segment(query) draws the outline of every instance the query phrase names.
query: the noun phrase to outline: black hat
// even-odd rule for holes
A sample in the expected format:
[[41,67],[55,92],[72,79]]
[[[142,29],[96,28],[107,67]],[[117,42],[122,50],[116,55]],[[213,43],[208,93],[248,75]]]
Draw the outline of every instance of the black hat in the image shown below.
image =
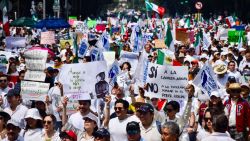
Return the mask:
[[137,111],[140,112],[145,112],[145,113],[149,112],[154,113],[154,109],[152,105],[148,103],[146,103],[140,107]]
[[127,134],[131,135],[132,134],[136,134],[140,133],[140,127],[138,122],[132,121],[128,123],[127,122],[126,130]]
[[11,119],[11,116],[7,113],[3,111],[0,111],[0,116],[2,116],[6,122]]
[[20,96],[20,92],[19,94],[18,90],[12,89],[10,89],[6,95],[7,97],[16,96]]
[[110,137],[110,134],[108,130],[104,128],[99,128],[95,133],[94,131],[93,136],[96,137]]

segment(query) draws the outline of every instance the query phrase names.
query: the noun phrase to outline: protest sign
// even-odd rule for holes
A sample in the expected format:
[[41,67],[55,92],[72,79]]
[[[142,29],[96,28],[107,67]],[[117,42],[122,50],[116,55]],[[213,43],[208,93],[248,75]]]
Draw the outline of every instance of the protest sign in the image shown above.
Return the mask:
[[68,42],[69,42],[70,46],[71,44],[71,49],[73,49],[73,40],[71,39],[67,40],[60,40],[60,47],[61,49],[65,49],[65,43]]
[[114,51],[111,51],[107,52],[103,52],[103,54],[104,58],[107,63],[108,68],[112,65],[115,60],[115,52]]
[[164,40],[160,39],[156,39],[154,40],[155,44],[155,48],[166,48],[166,44],[165,44]]
[[46,63],[48,52],[47,50],[29,50],[25,52],[24,55],[26,59],[25,58],[25,63],[27,71],[25,74],[25,80],[40,81],[44,81],[46,76],[44,72],[44,71],[46,68]]
[[176,39],[177,41],[181,41],[181,42],[185,43],[189,41],[189,37],[188,33],[184,31],[176,30]]
[[48,83],[35,82],[29,81],[21,81],[21,92],[22,98],[26,100],[30,100],[45,101],[46,97],[48,93],[49,87],[50,84]]
[[117,60],[115,60],[110,68],[108,72],[108,77],[110,80],[109,79],[109,84],[113,87],[115,82],[117,81],[117,76],[119,73],[121,71],[118,63]]
[[124,90],[128,90],[129,86],[131,82],[131,78],[130,80],[128,72],[129,73],[128,71],[127,71],[125,72],[123,72],[117,75],[117,84],[118,84],[120,88],[121,86]]
[[[234,30],[236,31],[229,30],[228,33],[228,42],[231,42],[238,43],[239,39],[239,37],[245,35],[245,31],[238,31]],[[243,38],[243,42],[245,39],[246,38]]]
[[84,40],[83,40],[80,45],[79,50],[78,57],[83,58],[87,52],[88,48],[89,44],[88,46],[88,42],[87,42]]
[[81,100],[94,98],[94,96],[101,97],[106,96],[104,95],[108,94],[108,89],[109,91],[107,80],[108,80],[107,71],[107,66],[105,61],[96,61],[94,62],[85,63],[73,64],[64,64],[60,72],[59,79],[58,81],[62,83],[63,85],[64,91],[64,95],[72,99],[77,100]]
[[41,32],[41,39],[40,44],[49,44],[50,45],[55,43],[55,32],[53,31],[47,31],[45,32]]
[[75,21],[74,23],[75,31],[78,32],[83,32],[85,29],[85,23],[82,21]]
[[199,72],[193,81],[193,84],[200,88],[202,88],[200,89],[210,97],[210,95],[212,91],[216,91],[218,88],[217,80],[215,79],[215,75],[213,70],[211,66],[210,66],[208,62],[206,62],[206,63]]
[[9,49],[20,47],[25,47],[26,43],[26,41],[25,37],[7,37],[5,38],[6,40],[6,48]]
[[188,83],[188,67],[184,66],[164,66],[151,63],[149,63],[148,69],[147,82],[147,86],[148,86],[146,91],[145,96],[159,98],[178,101],[181,100],[187,100],[188,97],[185,91],[185,88]]

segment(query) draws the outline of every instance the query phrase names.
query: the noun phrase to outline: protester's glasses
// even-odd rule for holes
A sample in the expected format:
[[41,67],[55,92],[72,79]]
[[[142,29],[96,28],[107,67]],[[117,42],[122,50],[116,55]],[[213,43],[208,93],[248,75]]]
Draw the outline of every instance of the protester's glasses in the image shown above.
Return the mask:
[[208,118],[206,117],[204,118],[205,122],[208,122],[209,119],[212,123],[212,118],[210,117]]
[[117,111],[117,110],[120,111],[124,108],[122,107],[114,107],[114,110]]
[[3,79],[5,80],[0,80],[0,84],[2,82],[7,82],[7,79]]
[[52,122],[53,121],[48,121],[44,120],[43,123],[44,124],[48,123],[46,124],[50,125]]
[[127,133],[129,135],[135,135],[139,133],[139,131],[135,130],[128,130]]

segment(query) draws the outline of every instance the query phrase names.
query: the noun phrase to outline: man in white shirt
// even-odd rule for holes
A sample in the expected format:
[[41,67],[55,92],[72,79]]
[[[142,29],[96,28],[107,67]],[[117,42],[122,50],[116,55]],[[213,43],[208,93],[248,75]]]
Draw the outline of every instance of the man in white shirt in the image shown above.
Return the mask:
[[229,78],[230,76],[234,76],[236,80],[237,83],[239,83],[241,78],[241,76],[240,72],[236,70],[236,65],[234,61],[230,61],[228,64],[228,72],[227,70]]
[[19,91],[12,89],[11,88],[7,94],[7,99],[10,106],[4,109],[4,111],[8,113],[11,117],[11,119],[12,119],[18,122],[18,124],[19,122],[22,128],[26,127],[25,126],[25,122],[24,119],[25,115],[28,110],[29,109],[25,106],[21,104],[21,97]]
[[244,68],[248,67],[249,69],[250,65],[250,51],[246,51],[245,57],[246,58],[242,60],[239,65],[239,69],[241,72],[245,69]]
[[145,140],[150,141],[161,141],[161,133],[160,135],[161,129],[161,123],[158,121],[154,120],[154,109],[152,105],[147,103],[146,103],[140,107],[137,111],[139,114],[139,118],[141,122],[140,127],[141,131],[141,135]]
[[1,107],[4,109],[5,108],[9,106],[9,104],[8,104],[6,95],[9,90],[8,84],[7,75],[0,75],[0,99],[2,99]]
[[[111,141],[128,141],[127,136],[126,128],[127,124],[128,123],[132,121],[137,121],[137,119],[133,116],[127,115],[129,105],[128,101],[122,99],[118,99],[115,103],[115,112],[117,117],[116,118],[112,118],[109,122],[110,123],[105,123],[104,126],[108,126],[108,129],[110,133],[111,137]],[[106,117],[109,117],[109,115],[106,115]],[[110,110],[108,109],[106,108],[106,110]]]

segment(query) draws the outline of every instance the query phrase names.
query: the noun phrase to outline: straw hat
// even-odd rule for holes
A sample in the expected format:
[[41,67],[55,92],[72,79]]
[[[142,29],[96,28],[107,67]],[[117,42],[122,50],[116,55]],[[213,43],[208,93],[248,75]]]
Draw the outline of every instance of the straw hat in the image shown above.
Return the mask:
[[214,67],[214,73],[218,74],[222,74],[226,73],[227,69],[227,67],[225,65],[221,64]]
[[236,90],[234,89],[238,90],[236,89],[241,89],[241,85],[238,83],[231,83],[228,88],[228,89],[232,90],[232,89]]

